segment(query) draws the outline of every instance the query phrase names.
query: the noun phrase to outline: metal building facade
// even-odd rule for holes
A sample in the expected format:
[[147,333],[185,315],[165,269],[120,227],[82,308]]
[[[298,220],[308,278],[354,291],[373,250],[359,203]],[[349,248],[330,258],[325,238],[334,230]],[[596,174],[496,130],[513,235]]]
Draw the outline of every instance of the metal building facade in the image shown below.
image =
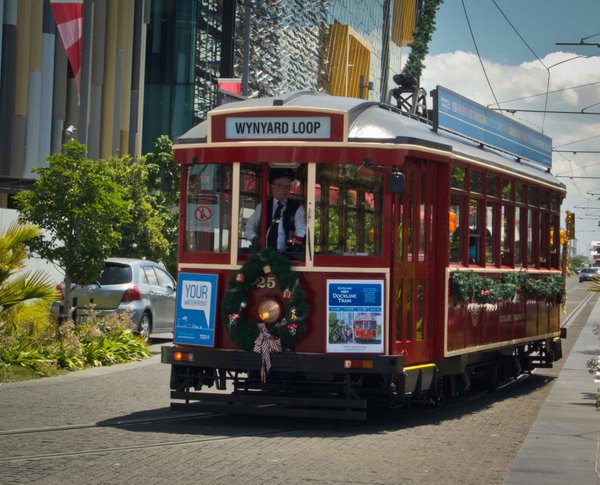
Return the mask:
[[[217,104],[217,78],[244,78],[247,95],[254,96],[300,90],[318,90],[341,95],[384,101],[392,84],[391,77],[401,70],[403,47],[411,40],[420,0],[84,0],[81,90],[79,94],[51,11],[50,0],[0,0],[0,143],[0,207],[7,207],[9,195],[35,180],[34,168],[44,165],[47,156],[60,150],[63,143],[72,136],[87,145],[89,158],[106,158],[128,154],[138,155],[152,150],[153,142],[159,135],[166,134],[174,139],[202,119]],[[67,134],[65,130],[69,125],[77,129]]]

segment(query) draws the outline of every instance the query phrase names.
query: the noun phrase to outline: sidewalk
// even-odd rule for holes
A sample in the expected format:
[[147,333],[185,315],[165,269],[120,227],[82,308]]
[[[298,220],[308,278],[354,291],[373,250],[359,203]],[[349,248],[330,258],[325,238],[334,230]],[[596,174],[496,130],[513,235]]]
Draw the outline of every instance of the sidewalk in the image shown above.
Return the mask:
[[595,395],[599,386],[586,368],[586,361],[600,354],[600,336],[593,334],[593,325],[600,322],[600,300],[597,301],[574,345],[537,418],[514,461],[504,482],[505,485],[569,485],[600,485],[600,411],[595,410]]

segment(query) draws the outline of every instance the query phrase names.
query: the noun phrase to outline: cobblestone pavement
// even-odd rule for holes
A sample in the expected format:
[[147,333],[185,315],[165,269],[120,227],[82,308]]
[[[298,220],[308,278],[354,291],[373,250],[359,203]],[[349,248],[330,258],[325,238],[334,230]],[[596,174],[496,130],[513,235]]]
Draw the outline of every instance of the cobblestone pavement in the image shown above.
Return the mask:
[[[237,481],[253,484],[265,483],[398,484],[501,484],[508,470],[548,394],[560,367],[535,374],[520,384],[438,409],[414,409],[395,413],[384,412],[362,423],[328,422],[320,420],[213,415],[166,419],[181,416],[169,410],[168,384],[169,368],[159,363],[159,355],[147,361],[110,368],[86,370],[55,378],[0,385],[0,484],[26,483],[63,484],[231,483]],[[578,330],[573,324],[566,347],[577,338]],[[589,314],[584,311],[580,319],[585,322]]]

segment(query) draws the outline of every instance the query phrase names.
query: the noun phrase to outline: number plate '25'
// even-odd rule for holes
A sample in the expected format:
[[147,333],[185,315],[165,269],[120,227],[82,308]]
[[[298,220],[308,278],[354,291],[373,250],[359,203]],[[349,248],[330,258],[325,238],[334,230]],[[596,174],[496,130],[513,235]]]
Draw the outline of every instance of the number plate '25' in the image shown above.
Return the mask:
[[276,280],[274,276],[266,276],[268,277],[260,276],[254,285],[258,288],[263,288],[272,289],[276,288]]

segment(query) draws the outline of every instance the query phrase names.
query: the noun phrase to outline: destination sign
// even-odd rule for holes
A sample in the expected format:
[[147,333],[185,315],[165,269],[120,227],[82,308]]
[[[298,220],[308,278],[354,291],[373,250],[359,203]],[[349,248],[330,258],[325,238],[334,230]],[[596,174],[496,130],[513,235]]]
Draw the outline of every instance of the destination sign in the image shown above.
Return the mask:
[[312,117],[227,117],[225,124],[225,138],[230,140],[267,139],[330,139],[331,135],[331,121],[330,117],[324,116],[315,116]]

